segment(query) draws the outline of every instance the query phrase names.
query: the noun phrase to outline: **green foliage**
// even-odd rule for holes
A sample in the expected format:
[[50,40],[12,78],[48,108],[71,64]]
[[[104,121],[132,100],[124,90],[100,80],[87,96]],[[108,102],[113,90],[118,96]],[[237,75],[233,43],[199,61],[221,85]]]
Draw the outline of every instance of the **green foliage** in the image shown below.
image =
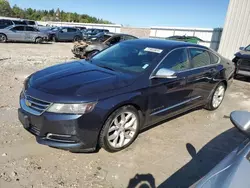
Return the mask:
[[30,8],[26,9],[23,9],[15,5],[11,8],[9,2],[6,0],[0,0],[0,16],[4,16],[8,17],[12,16],[13,17],[27,19],[41,21],[54,21],[71,22],[92,23],[111,24],[111,22],[84,14],[80,14],[68,12],[61,11],[58,9],[55,11],[54,9],[48,10],[38,10]]
[[12,10],[8,1],[6,0],[0,0],[0,16],[11,16],[13,14],[12,11]]

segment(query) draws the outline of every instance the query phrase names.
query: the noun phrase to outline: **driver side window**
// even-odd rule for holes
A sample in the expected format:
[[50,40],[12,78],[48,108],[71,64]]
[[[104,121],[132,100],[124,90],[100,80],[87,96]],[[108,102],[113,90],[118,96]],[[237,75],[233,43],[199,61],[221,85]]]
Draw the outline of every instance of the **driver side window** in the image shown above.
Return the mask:
[[177,49],[173,51],[169,54],[167,56],[162,62],[159,67],[158,69],[163,68],[169,69],[175,71],[181,71],[186,70],[190,68],[190,65],[188,57],[187,49],[183,48],[181,49]]
[[64,33],[68,32],[67,28],[63,28],[61,31]]

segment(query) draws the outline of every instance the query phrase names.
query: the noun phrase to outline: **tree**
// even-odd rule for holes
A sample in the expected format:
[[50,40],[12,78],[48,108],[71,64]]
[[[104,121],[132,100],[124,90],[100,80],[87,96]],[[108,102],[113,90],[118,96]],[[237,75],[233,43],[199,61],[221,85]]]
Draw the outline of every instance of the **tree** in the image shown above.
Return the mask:
[[6,17],[12,16],[12,10],[8,1],[6,0],[0,0],[0,8],[1,6],[0,11],[0,16],[8,16]]
[[40,21],[38,20],[47,21],[57,21],[59,20],[67,22],[72,22],[93,23],[111,23],[111,22],[84,14],[73,13],[69,12],[60,11],[59,7],[56,11],[54,9],[48,10],[38,10],[30,8],[24,9],[21,8],[16,5],[15,5],[11,8],[8,1],[6,0],[0,0],[0,16],[4,16],[8,17],[12,16],[18,18],[28,19],[35,20]]
[[26,17],[25,16],[25,12],[20,8],[16,5],[14,5],[12,9],[13,17],[22,18]]

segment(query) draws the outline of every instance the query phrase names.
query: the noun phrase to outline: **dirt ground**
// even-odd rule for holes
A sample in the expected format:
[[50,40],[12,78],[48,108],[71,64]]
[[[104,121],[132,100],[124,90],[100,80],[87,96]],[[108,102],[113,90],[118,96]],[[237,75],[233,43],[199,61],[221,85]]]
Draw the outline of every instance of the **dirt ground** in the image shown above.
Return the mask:
[[10,43],[8,44],[0,44],[0,132],[0,188],[11,188],[20,187],[25,188],[86,187],[134,187],[136,183],[162,187],[188,187],[203,176],[240,143],[244,138],[232,125],[228,117],[233,110],[250,110],[250,80],[235,80],[232,86],[228,90],[222,106],[216,111],[212,112],[199,109],[165,122],[140,134],[136,141],[126,150],[113,154],[107,152],[102,149],[96,153],[86,154],[76,154],[51,148],[37,144],[34,137],[23,129],[17,118],[17,110],[19,106],[18,99],[25,77],[38,70],[62,62],[74,60],[71,51],[72,43],[40,44],[28,44]]

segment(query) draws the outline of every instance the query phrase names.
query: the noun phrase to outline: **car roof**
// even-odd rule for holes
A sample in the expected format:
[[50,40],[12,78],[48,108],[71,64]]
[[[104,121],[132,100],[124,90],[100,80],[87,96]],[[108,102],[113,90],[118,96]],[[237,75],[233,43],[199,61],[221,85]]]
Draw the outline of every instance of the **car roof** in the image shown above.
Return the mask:
[[142,39],[128,40],[123,43],[128,43],[141,45],[145,45],[149,47],[165,49],[166,50],[170,50],[175,48],[184,47],[197,47],[201,48],[208,49],[207,47],[192,43],[183,42],[179,41],[175,41],[163,39],[153,39],[149,38],[151,39]]

